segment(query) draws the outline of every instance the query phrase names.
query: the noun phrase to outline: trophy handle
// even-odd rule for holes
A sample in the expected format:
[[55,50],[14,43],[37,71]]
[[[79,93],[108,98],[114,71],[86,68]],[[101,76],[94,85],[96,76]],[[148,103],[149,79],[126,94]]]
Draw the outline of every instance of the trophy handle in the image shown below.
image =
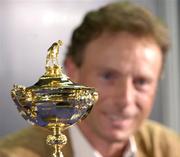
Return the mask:
[[53,135],[48,135],[46,141],[47,144],[53,146],[54,148],[54,150],[53,157],[64,157],[62,152],[61,151],[61,150],[67,142],[67,138],[63,133],[62,135],[60,127],[56,126],[52,127],[53,131]]

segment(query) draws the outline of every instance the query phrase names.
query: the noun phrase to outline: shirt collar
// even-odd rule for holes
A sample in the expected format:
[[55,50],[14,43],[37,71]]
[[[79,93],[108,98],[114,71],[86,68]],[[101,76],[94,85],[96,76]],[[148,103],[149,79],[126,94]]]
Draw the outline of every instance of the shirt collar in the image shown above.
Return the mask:
[[136,156],[137,148],[134,136],[131,136],[129,139],[129,144],[123,155],[123,157],[135,157]]
[[[73,125],[73,126],[69,128],[70,135],[71,139],[72,146],[74,154],[74,157],[102,157],[102,155],[92,147],[76,125]],[[129,144],[123,155],[123,157],[135,157],[136,155],[137,150],[136,143],[134,137],[130,137],[129,142]]]

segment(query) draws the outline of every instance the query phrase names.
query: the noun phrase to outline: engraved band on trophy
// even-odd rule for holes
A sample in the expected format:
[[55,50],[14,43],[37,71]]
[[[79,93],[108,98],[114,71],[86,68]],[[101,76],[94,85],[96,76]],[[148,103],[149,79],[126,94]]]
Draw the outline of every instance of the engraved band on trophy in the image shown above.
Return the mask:
[[52,46],[48,49],[48,53],[46,58],[45,75],[41,76],[37,83],[29,87],[25,87],[21,85],[14,85],[14,86],[11,92],[12,99],[13,99],[20,113],[24,119],[28,121],[32,124],[47,128],[53,132],[53,135],[48,135],[46,143],[53,146],[55,150],[52,157],[63,157],[61,150],[63,146],[67,143],[67,139],[65,135],[62,134],[62,131],[66,129],[80,120],[86,117],[91,110],[93,105],[98,100],[98,94],[94,88],[87,87],[74,83],[64,74],[62,72],[61,68],[58,63],[59,47],[63,44],[60,40],[52,44]]

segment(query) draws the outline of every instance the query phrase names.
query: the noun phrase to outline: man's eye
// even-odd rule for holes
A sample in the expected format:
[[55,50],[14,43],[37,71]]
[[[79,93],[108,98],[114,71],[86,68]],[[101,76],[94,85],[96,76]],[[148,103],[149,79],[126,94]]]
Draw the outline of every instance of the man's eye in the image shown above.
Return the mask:
[[111,72],[104,72],[106,73],[102,73],[101,76],[102,78],[106,80],[110,80],[113,79],[114,76],[113,75]]
[[139,79],[135,81],[136,84],[143,85],[146,83],[146,80],[142,79]]
[[149,82],[150,81],[144,78],[139,78],[134,80],[134,84],[138,86],[143,86],[148,84]]

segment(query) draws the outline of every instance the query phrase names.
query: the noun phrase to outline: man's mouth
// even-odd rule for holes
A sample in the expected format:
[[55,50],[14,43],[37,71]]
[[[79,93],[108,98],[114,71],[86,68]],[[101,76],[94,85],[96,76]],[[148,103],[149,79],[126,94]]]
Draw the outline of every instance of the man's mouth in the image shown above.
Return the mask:
[[109,119],[114,120],[124,120],[131,119],[135,116],[134,115],[126,114],[121,113],[123,114],[119,113],[120,114],[114,113],[116,114],[108,113],[110,114],[106,113],[106,115]]
[[134,118],[132,117],[135,117],[131,115],[127,115],[113,114],[108,114],[106,115],[112,125],[112,126],[124,128],[129,127],[132,123]]

